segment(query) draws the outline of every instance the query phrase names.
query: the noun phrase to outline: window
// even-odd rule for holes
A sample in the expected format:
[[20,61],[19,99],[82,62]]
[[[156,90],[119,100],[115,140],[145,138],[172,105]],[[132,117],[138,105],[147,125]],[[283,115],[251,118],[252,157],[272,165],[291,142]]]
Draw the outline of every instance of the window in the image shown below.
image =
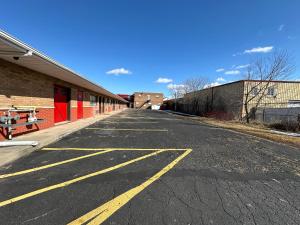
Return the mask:
[[96,96],[90,95],[90,106],[96,106],[97,102],[97,97]]
[[275,96],[276,95],[275,90],[275,88],[273,87],[268,87],[267,94],[269,96]]
[[256,87],[252,89],[251,92],[252,95],[257,96],[259,92],[258,88]]

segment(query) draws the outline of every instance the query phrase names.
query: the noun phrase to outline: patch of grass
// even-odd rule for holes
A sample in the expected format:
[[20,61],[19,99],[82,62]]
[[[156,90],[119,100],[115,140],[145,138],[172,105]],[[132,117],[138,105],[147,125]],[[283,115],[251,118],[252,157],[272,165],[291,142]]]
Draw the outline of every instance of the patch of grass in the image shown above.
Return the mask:
[[255,122],[249,124],[237,121],[231,121],[219,120],[214,118],[202,117],[188,117],[180,115],[175,115],[182,118],[189,119],[210,125],[228,129],[255,136],[273,141],[290,145],[295,147],[300,148],[300,138],[296,137],[278,134],[272,132],[271,129],[260,123]]
[[294,122],[295,123],[288,122],[284,122],[282,123],[277,123],[269,124],[268,127],[279,130],[294,132],[298,132],[299,130],[299,126],[298,124]]
[[295,147],[300,147],[300,139],[299,137],[295,137],[273,133],[270,129],[259,123],[254,123],[248,124],[236,121],[220,121],[215,119],[202,117],[201,118],[197,118],[199,121],[208,124],[224,128],[229,129],[248,134],[263,138],[274,141],[291,145]]

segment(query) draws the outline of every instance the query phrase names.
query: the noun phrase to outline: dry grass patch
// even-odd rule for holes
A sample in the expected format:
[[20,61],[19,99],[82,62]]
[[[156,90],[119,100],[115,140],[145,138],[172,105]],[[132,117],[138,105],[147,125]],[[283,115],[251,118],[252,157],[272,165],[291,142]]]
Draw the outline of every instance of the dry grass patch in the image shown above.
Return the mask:
[[259,137],[274,141],[283,143],[291,145],[295,147],[300,147],[300,139],[299,137],[295,137],[273,133],[270,129],[261,124],[248,124],[235,121],[222,121],[211,118],[202,117],[193,118],[193,119],[211,125],[224,128],[233,130],[244,133],[253,135]]

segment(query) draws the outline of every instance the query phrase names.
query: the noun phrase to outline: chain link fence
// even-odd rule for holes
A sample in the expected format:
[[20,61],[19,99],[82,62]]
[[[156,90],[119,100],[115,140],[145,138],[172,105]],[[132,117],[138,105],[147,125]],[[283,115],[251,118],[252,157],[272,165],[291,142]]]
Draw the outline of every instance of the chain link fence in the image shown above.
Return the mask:
[[263,123],[268,125],[272,128],[274,128],[284,130],[292,131],[296,132],[300,130],[300,105],[294,104],[295,105],[291,105],[288,103],[283,103],[279,104],[277,103],[275,104],[264,104],[257,108],[255,112],[254,117],[255,120]]

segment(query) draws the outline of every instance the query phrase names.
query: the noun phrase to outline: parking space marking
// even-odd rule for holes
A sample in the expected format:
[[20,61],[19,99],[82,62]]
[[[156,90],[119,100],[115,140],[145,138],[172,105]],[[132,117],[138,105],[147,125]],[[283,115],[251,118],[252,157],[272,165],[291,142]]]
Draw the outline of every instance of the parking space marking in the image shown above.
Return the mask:
[[187,149],[186,151],[174,160],[153,176],[140,185],[133,188],[120,195],[104,204],[93,210],[73,221],[67,224],[70,225],[80,225],[85,223],[89,221],[88,225],[98,225],[102,223],[118,210],[122,207],[138,194],[174,167],[175,165],[189,154],[191,153],[192,149]]
[[163,152],[168,151],[166,150],[160,150],[155,152],[139,157],[111,167],[104,169],[85,175],[81,176],[77,178],[73,179],[60,183],[43,188],[24,194],[4,201],[0,202],[0,207],[5,206],[18,201],[37,195],[56,189],[65,187],[72,184],[89,178],[115,170],[133,163],[139,161],[143,160],[152,156],[157,155]]
[[68,163],[83,159],[92,157],[103,154],[105,153],[115,151],[111,149],[108,150],[105,150],[94,153],[78,157],[77,157],[62,161],[50,164],[38,167],[25,170],[16,172],[14,173],[4,174],[0,175],[0,179],[6,178],[19,175],[25,174],[41,170],[57,166]]
[[97,130],[112,131],[135,131],[150,132],[166,132],[169,130],[163,129],[126,129],[110,128],[102,128],[93,127],[89,128],[85,128],[85,129],[90,130]]
[[43,150],[44,151],[70,151],[68,150],[75,151],[95,151],[106,150],[123,151],[157,151],[161,150],[172,151],[186,151],[187,149],[168,148],[62,148],[64,147],[56,148],[50,148],[46,147],[48,148],[43,148],[39,151]]

